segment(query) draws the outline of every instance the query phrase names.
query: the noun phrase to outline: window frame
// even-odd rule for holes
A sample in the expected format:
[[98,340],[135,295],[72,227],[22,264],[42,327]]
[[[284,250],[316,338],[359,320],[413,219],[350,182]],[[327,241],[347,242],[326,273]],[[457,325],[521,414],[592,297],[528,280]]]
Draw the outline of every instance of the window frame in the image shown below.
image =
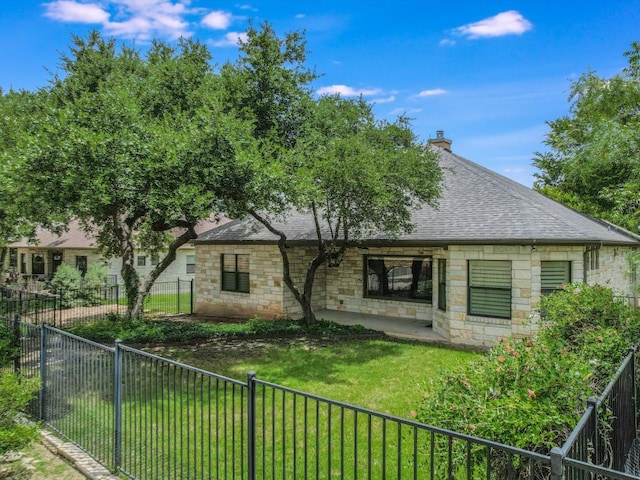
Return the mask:
[[446,272],[446,259],[442,258],[438,258],[438,310],[446,311],[447,304],[446,297],[446,281],[447,277]]
[[[557,291],[562,290],[562,286],[567,284],[571,282],[571,272],[572,268],[571,261],[541,261],[540,280],[540,292],[541,296],[549,295]],[[543,278],[545,275],[544,271],[544,267],[551,267],[551,264],[562,264],[566,273],[566,275],[560,283],[554,282],[555,286],[551,287],[546,287],[543,285],[544,281]]]
[[[187,254],[185,259],[186,263],[186,274],[195,274],[196,272],[196,255],[194,254]],[[190,262],[190,259],[192,259],[192,262]]]
[[[363,255],[363,297],[367,298],[403,302],[432,304],[433,300],[433,257],[429,255]],[[369,287],[370,266],[369,261],[374,259],[383,261],[386,259],[393,261],[397,261],[402,259],[406,259],[408,263],[404,268],[412,268],[412,263],[418,261],[428,261],[428,266],[429,278],[423,280],[429,285],[426,288],[428,294],[425,298],[397,295],[371,294],[372,290]],[[394,292],[401,292],[404,290],[398,289]],[[373,274],[378,275],[374,271]]]
[[[467,285],[468,289],[467,302],[467,311],[468,315],[473,316],[491,318],[512,319],[513,285],[513,272],[511,260],[478,260],[467,260]],[[502,264],[506,271],[502,273],[505,274],[508,270],[509,286],[501,285],[499,279],[474,279],[473,267],[479,268],[483,264],[488,267],[491,263],[494,268]],[[474,297],[481,300],[485,299],[491,302],[491,296],[501,295],[506,295],[508,298],[509,314],[501,314],[474,306]],[[490,277],[492,272],[486,272],[484,277]]]
[[18,265],[18,249],[14,247],[10,247],[9,250],[8,254],[9,260],[8,266],[11,268],[17,269]]
[[87,272],[88,268],[88,256],[84,255],[76,255],[75,258],[75,268],[79,270],[81,272],[82,276],[83,278]]
[[146,265],[146,255],[137,255],[136,264],[137,267],[145,267]]
[[[250,293],[250,258],[249,254],[228,254],[222,253],[220,257],[220,273],[221,271],[220,285],[221,291],[241,293]],[[246,263],[246,271],[240,270],[240,263]],[[226,262],[225,257],[233,258],[234,261]],[[231,278],[231,282],[227,280]],[[229,283],[233,284],[229,287]],[[241,262],[240,260],[245,260]]]
[[[45,275],[46,267],[46,261],[44,253],[33,253],[31,260],[31,275]],[[36,262],[37,256],[42,260]],[[33,267],[38,266],[37,270]]]

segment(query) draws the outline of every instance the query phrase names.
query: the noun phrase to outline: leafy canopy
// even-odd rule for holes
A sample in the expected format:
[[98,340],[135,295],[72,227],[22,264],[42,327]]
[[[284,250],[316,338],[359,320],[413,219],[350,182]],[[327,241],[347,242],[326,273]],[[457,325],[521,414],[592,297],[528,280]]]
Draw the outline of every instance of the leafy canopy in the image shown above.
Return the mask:
[[544,141],[551,151],[544,153],[537,153],[533,163],[540,171],[536,176],[535,188],[548,196],[586,213],[603,218],[636,232],[640,221],[640,42],[633,42],[630,50],[624,53],[628,60],[628,65],[622,72],[609,78],[604,78],[591,71],[582,75],[571,86],[569,114],[548,123],[551,129]]

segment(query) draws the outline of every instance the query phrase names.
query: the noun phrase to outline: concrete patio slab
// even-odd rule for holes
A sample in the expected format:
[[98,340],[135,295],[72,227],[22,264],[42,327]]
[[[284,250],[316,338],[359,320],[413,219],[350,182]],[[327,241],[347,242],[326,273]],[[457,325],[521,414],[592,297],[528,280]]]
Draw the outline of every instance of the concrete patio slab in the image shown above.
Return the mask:
[[317,310],[315,318],[333,321],[339,324],[348,325],[363,325],[364,327],[384,332],[387,335],[392,337],[429,343],[448,345],[451,344],[445,338],[434,332],[431,326],[431,322],[423,320],[391,317],[333,310]]

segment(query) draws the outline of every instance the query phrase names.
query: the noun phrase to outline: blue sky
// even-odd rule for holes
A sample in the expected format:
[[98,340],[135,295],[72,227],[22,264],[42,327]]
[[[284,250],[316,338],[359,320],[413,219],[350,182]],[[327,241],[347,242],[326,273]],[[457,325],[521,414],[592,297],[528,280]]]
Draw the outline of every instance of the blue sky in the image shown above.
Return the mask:
[[401,113],[413,118],[414,129],[422,140],[435,137],[436,130],[444,130],[455,152],[530,187],[533,182],[533,152],[544,150],[545,122],[567,114],[570,82],[590,69],[605,77],[616,74],[626,65],[624,53],[633,41],[640,41],[640,2],[628,0],[483,1],[479,0],[432,1],[428,0],[275,1],[149,0],[1,0],[0,5],[0,87],[33,90],[47,85],[62,53],[68,52],[71,34],[83,36],[93,29],[144,50],[152,38],[170,41],[186,35],[207,43],[218,65],[237,56],[236,44],[251,19],[256,23],[270,21],[278,33],[306,29],[310,65],[323,75],[313,86],[318,93],[339,92],[344,95],[362,95],[375,105],[376,116],[391,120]]

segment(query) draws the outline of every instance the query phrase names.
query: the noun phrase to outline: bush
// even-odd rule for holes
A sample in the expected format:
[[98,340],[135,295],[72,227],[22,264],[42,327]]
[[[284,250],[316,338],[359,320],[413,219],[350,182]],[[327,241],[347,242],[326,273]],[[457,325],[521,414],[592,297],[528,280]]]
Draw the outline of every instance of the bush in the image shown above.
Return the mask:
[[82,276],[79,270],[67,264],[61,264],[57,269],[55,274],[51,282],[51,286],[54,292],[59,298],[59,304],[61,308],[69,308],[75,305],[79,295],[79,291],[82,281]]
[[304,320],[292,320],[288,319],[266,320],[255,318],[243,323],[200,323],[169,320],[147,320],[143,319],[127,320],[113,313],[108,320],[98,321],[82,325],[75,325],[68,328],[71,333],[97,342],[112,343],[117,339],[131,343],[179,343],[223,337],[258,336],[322,335],[378,334],[359,325],[353,326],[340,325],[333,322],[320,320],[308,326]]
[[13,360],[18,356],[20,352],[19,348],[16,344],[15,334],[11,324],[0,318],[0,369],[10,365]]
[[[565,290],[544,298],[541,306],[546,314],[546,321],[535,340],[521,340],[507,339],[498,344],[479,360],[465,367],[447,372],[445,381],[435,386],[415,411],[417,419],[425,423],[546,454],[552,447],[562,445],[576,425],[585,409],[587,397],[597,397],[613,375],[630,347],[637,341],[640,330],[640,313],[619,298],[609,288],[576,284],[568,286]],[[464,465],[466,459],[461,452],[458,465]]]
[[[19,414],[23,412],[39,388],[38,379],[25,379],[16,374],[3,372],[0,376],[0,456],[9,451],[18,450],[29,444],[35,437],[37,432],[33,425],[18,421]],[[0,324],[0,369],[9,366],[19,351],[15,348],[13,329],[3,321]]]
[[3,374],[0,378],[0,455],[4,454],[9,451],[16,451],[23,448],[37,437],[37,427],[33,424],[20,421],[18,416],[24,412],[28,404],[33,398],[39,387],[39,382],[37,378],[27,379],[15,374]]
[[102,300],[102,295],[106,285],[108,274],[108,269],[103,265],[96,263],[92,263],[88,268],[86,273],[82,281],[81,295],[88,305],[94,305],[99,304]]

